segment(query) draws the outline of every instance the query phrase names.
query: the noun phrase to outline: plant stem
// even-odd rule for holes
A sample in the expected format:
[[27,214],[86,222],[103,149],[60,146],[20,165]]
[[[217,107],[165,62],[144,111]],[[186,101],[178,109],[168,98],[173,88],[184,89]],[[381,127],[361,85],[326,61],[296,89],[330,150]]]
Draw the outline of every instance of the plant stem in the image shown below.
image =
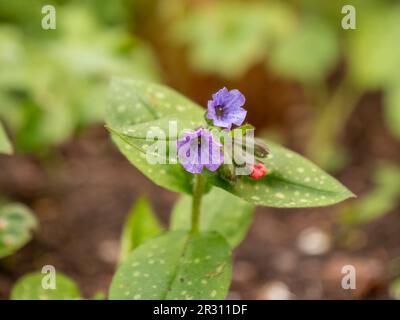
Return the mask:
[[204,176],[201,174],[196,174],[195,177],[193,188],[192,214],[192,222],[191,231],[189,231],[193,234],[197,234],[199,231],[199,223],[201,207],[201,203],[202,197],[204,192],[205,180]]
[[[330,152],[335,145],[337,138],[343,130],[355,107],[360,96],[357,91],[351,89],[346,80],[336,90],[336,92],[332,96],[322,95],[316,102],[318,108],[314,120],[314,126],[307,147],[306,154],[319,165],[326,167],[329,161],[331,155]],[[323,150],[328,150],[328,154],[324,154]]]

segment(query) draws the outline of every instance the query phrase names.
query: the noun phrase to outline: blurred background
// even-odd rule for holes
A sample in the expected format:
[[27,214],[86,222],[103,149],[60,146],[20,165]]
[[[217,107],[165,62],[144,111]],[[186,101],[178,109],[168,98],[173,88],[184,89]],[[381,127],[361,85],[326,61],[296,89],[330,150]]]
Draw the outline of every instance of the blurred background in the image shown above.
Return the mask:
[[[241,90],[247,98],[248,121],[256,126],[259,135],[275,140],[310,158],[336,177],[358,195],[357,199],[327,208],[297,209],[257,208],[254,222],[248,236],[235,252],[233,280],[229,299],[364,299],[400,298],[400,72],[400,2],[393,0],[314,1],[308,0],[273,1],[175,0],[82,0],[78,1],[0,0],[0,118],[15,147],[15,155],[0,157],[0,203],[19,202],[30,207],[41,224],[31,242],[15,254],[0,260],[0,299],[8,299],[11,285],[24,273],[41,270],[43,265],[51,264],[77,281],[88,299],[100,291],[106,292],[118,259],[120,233],[125,217],[134,201],[143,193],[149,197],[161,220],[167,225],[170,210],[178,195],[155,186],[125,160],[111,143],[102,123],[109,79],[114,75],[142,78],[167,84],[205,106],[212,93],[224,86]],[[341,289],[342,267],[350,264],[357,268],[357,290]],[[56,6],[56,30],[43,30],[41,8],[47,4]],[[356,29],[343,30],[341,8],[348,3],[356,8]]]

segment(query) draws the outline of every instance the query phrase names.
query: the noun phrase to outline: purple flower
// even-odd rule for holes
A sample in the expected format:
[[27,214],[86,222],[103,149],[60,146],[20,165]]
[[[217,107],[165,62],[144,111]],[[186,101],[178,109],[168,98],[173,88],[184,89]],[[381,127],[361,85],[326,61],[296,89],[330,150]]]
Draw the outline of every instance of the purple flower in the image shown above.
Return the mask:
[[216,126],[230,129],[233,124],[239,126],[242,124],[246,116],[247,111],[241,107],[245,104],[245,97],[240,91],[235,89],[230,91],[224,87],[214,94],[212,96],[213,99],[208,101],[208,111],[206,117],[213,121],[214,126]]
[[200,128],[195,131],[186,131],[182,139],[177,140],[177,150],[179,161],[186,171],[193,173],[201,173],[204,167],[211,171],[216,171],[223,162],[222,145],[215,141],[210,131],[202,128]]

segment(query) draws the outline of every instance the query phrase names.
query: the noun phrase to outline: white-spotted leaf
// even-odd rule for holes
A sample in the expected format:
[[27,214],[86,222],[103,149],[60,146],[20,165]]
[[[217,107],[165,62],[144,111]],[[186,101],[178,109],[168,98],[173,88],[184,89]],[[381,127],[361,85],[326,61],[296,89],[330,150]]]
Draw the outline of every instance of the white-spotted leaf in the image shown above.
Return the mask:
[[[205,123],[203,117],[204,112],[202,108],[176,92],[163,86],[141,81],[118,78],[114,78],[111,83],[109,103],[106,120],[108,128],[112,135],[114,141],[119,149],[128,159],[134,165],[156,184],[168,189],[179,192],[191,193],[192,187],[192,175],[184,170],[179,164],[152,164],[147,161],[146,152],[149,142],[146,138],[153,130],[161,130],[165,133],[165,139],[175,141],[183,129],[193,129]],[[168,129],[171,122],[177,123],[177,130],[175,134]],[[150,143],[156,142],[152,139]]]
[[25,206],[18,204],[8,204],[0,208],[0,258],[7,256],[12,254],[26,244],[31,239],[33,230],[37,227],[38,224],[36,219],[30,210]]
[[272,143],[267,143],[270,150],[270,154],[264,162],[269,172],[266,176],[256,182],[247,176],[242,176],[233,183],[228,182],[215,175],[209,175],[211,183],[232,193],[254,204],[275,207],[286,207],[290,208],[299,207],[308,207],[325,206],[333,204],[355,196],[351,192],[338,181],[311,162],[298,154],[285,148]]
[[[232,248],[236,247],[244,238],[252,221],[254,206],[251,204],[219,188],[213,188],[210,192],[203,196],[200,219],[200,230],[204,232],[209,231],[215,231],[224,236]],[[183,195],[173,208],[171,220],[171,229],[176,230],[182,229],[189,230],[191,226],[191,211],[192,197],[187,195]]]
[[147,240],[157,236],[163,231],[163,229],[151,207],[147,199],[142,196],[135,204],[127,218],[123,228],[121,239],[121,261],[125,260],[131,251]]
[[19,279],[12,289],[11,296],[11,300],[66,300],[81,299],[81,294],[79,289],[75,282],[68,277],[58,272],[55,275],[55,288],[48,287],[44,287],[43,284],[47,285],[49,281],[44,278],[49,276],[45,273],[34,272],[26,275]]
[[107,124],[115,129],[120,129],[125,127],[132,126],[164,118],[169,118],[174,116],[178,119],[191,117],[195,121],[203,118],[204,109],[172,89],[159,84],[138,80],[115,77],[111,80],[109,96],[109,103],[107,113]]
[[174,231],[148,241],[134,250],[117,271],[112,282],[109,295],[109,299],[157,299],[161,300],[184,299],[224,299],[228,292],[231,276],[231,254],[230,249],[224,238],[216,233],[204,233],[193,235],[180,231]]

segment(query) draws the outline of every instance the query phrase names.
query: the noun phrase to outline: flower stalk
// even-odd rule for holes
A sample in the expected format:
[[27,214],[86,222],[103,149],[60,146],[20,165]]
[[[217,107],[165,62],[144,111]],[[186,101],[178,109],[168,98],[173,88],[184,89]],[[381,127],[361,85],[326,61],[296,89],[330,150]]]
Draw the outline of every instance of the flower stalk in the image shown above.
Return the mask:
[[199,233],[199,224],[201,208],[201,202],[204,191],[205,185],[205,179],[203,175],[201,174],[195,174],[194,182],[193,187],[192,213],[192,222],[190,234],[195,234]]

